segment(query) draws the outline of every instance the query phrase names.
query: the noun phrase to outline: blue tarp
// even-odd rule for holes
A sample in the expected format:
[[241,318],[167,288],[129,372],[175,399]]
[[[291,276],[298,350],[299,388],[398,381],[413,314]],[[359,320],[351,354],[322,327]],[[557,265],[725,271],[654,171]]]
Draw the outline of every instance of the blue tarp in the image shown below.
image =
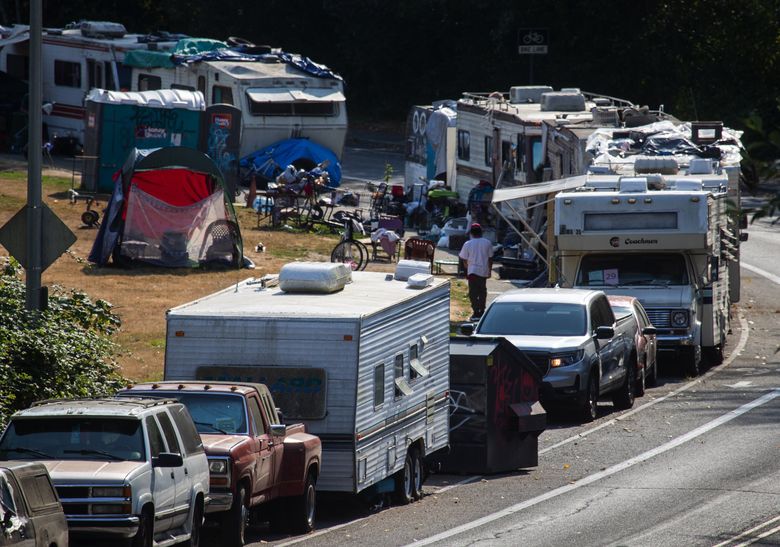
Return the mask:
[[254,54],[248,53],[242,48],[223,48],[191,55],[184,55],[176,53],[171,55],[171,61],[178,65],[204,61],[263,62],[276,62],[280,61],[290,65],[308,74],[316,77],[342,80],[342,77],[324,65],[316,63],[309,58],[298,54],[284,52],[278,53]]
[[329,164],[325,169],[329,174],[331,186],[338,186],[341,179],[341,166],[336,155],[330,149],[306,139],[287,139],[270,145],[251,154],[241,159],[240,166],[244,169],[253,169],[268,179],[273,180],[282,169],[300,159],[307,159],[317,164],[329,159]]

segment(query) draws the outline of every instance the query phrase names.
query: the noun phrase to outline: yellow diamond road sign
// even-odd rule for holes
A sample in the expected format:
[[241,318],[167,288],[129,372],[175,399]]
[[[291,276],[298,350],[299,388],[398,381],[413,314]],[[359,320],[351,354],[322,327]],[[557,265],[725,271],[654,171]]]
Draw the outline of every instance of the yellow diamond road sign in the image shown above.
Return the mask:
[[[78,239],[67,226],[44,204],[42,208],[42,233],[41,266],[42,270],[46,269]],[[0,242],[17,261],[27,270],[29,264],[27,248],[27,207],[22,207],[0,230]]]

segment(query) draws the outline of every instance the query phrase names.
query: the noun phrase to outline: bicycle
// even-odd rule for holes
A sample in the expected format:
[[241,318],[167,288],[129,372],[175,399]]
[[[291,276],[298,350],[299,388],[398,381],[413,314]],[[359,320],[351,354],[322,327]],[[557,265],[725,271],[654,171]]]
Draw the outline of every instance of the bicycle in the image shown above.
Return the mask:
[[358,216],[347,212],[340,212],[339,216],[343,222],[344,228],[340,241],[333,249],[331,253],[331,262],[342,263],[347,265],[354,271],[364,270],[369,260],[369,252],[365,244],[354,239],[354,233],[356,228],[361,234],[366,234]]

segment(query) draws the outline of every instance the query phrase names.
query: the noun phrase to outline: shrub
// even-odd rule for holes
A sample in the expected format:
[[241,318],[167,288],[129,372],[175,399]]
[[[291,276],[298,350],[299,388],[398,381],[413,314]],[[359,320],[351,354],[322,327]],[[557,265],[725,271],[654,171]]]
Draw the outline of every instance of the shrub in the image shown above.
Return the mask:
[[116,347],[109,336],[120,327],[119,318],[111,312],[111,303],[101,300],[92,301],[85,293],[54,287],[50,296],[48,309],[37,314],[25,310],[25,286],[17,263],[11,259],[2,269],[0,276],[0,428],[4,426],[8,418],[14,411],[28,407],[33,401],[53,398],[101,396],[113,394],[127,382],[120,374],[114,358]]

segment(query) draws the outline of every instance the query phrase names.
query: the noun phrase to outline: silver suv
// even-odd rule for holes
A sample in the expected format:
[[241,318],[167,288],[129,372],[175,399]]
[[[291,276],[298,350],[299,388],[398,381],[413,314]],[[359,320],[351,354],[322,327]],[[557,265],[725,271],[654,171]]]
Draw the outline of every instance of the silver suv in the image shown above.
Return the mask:
[[132,538],[134,547],[149,547],[155,541],[170,544],[184,541],[193,546],[198,545],[209,485],[208,463],[199,435],[186,408],[175,400],[121,398],[117,399],[85,399],[44,402],[14,414],[0,441],[0,460],[38,460],[47,467],[65,511],[71,537]]

